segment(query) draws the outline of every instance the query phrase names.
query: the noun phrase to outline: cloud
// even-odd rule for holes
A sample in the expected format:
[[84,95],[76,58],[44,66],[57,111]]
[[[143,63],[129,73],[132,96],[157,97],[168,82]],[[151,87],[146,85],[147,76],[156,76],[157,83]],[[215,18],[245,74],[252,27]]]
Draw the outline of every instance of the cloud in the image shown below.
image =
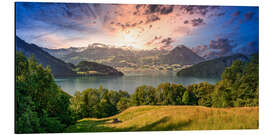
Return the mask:
[[163,36],[155,36],[154,38],[146,43],[146,46],[154,48],[161,50],[168,50],[173,48],[172,44],[174,41],[171,37],[163,38],[161,37]]
[[227,55],[232,53],[232,49],[236,46],[231,44],[233,43],[233,41],[226,38],[219,38],[216,40],[211,40],[209,46],[210,49],[213,49],[218,50],[218,55],[220,56]]
[[245,20],[248,21],[252,19],[255,14],[254,12],[247,12],[249,13],[245,13],[244,16]]
[[164,39],[160,42],[161,44],[159,48],[159,49],[163,49],[167,50],[173,48],[172,43],[175,41],[171,39],[173,38],[169,37]]
[[243,54],[248,55],[255,53],[258,53],[259,49],[259,45],[258,40],[256,40],[248,42],[248,44],[243,46],[236,50],[238,52]]
[[206,45],[199,45],[195,47],[192,47],[191,49],[192,51],[197,54],[201,55],[206,51],[208,50],[208,46]]
[[174,5],[156,5],[153,4],[149,5],[136,5],[136,9],[138,9],[132,14],[136,15],[140,15],[143,14],[139,12],[144,12],[142,13],[146,15],[151,14],[159,14],[164,15],[172,13],[174,9]]
[[216,13],[215,16],[224,16],[225,14],[225,12],[221,12],[223,13]]
[[172,38],[169,37],[164,39],[160,42],[166,45],[170,45],[173,41]]
[[163,36],[155,36],[154,38],[146,43],[146,46],[153,46],[155,44],[153,43],[158,43],[159,41],[162,37]]
[[241,11],[236,11],[231,15],[234,17],[236,17],[240,15],[241,13]]
[[147,16],[147,19],[145,23],[148,24],[146,23],[154,22],[160,20],[160,18],[159,17],[155,15],[150,15],[152,16]]
[[241,13],[241,11],[237,10],[239,11],[236,11],[232,13],[230,18],[227,22],[222,25],[224,27],[228,25],[234,24],[233,23],[237,20],[238,20]]
[[197,19],[192,19],[191,22],[192,26],[195,27],[200,25],[205,24],[203,19],[201,18],[195,18]]
[[182,23],[187,24],[190,22],[187,20],[186,20]]
[[171,5],[169,6],[163,6],[161,9],[160,13],[163,14],[168,14],[173,12],[173,7],[175,6]]
[[180,6],[180,9],[185,13],[190,14],[188,15],[199,14],[205,16],[205,15],[213,10],[219,8],[216,6],[194,6],[190,5],[188,6]]
[[192,47],[191,50],[200,56],[206,58],[206,59],[210,59],[223,56],[232,55],[234,53],[234,49],[237,47],[234,43],[233,45],[233,41],[226,38],[219,38],[215,40],[210,40],[210,41],[209,45],[199,45],[195,47]]

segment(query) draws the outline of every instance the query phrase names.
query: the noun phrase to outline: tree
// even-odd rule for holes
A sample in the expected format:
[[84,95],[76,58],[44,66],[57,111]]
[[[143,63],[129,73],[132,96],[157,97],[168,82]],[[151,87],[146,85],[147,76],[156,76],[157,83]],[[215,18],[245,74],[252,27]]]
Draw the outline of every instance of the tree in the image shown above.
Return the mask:
[[157,94],[156,94],[158,101],[159,104],[166,105],[183,105],[182,98],[183,95],[186,90],[187,89],[180,84],[174,84],[166,83],[162,83],[161,85],[160,83],[157,89]]
[[196,97],[195,96],[193,92],[191,91],[186,90],[183,95],[182,100],[183,104],[188,105],[196,105],[197,103]]
[[37,63],[33,55],[28,59],[21,53],[16,52],[16,83],[16,96],[15,103],[16,101],[15,111],[16,119],[15,133],[30,133],[53,132],[59,132],[63,131],[64,127],[72,123],[73,120],[69,110],[69,99],[71,96],[64,92],[59,88],[58,88],[53,79],[50,68],[48,67],[45,68]]
[[156,92],[154,87],[150,86],[142,85],[144,86],[141,86],[137,87],[135,92],[132,96],[133,103],[136,105],[155,105],[157,102],[156,95],[155,97],[156,93],[154,92]]
[[232,65],[231,66],[226,68],[225,70],[222,74],[222,78],[217,84],[215,88],[215,90],[213,94],[214,99],[213,104],[214,107],[224,107],[245,106],[257,106],[259,102],[258,98],[258,85],[259,75],[258,68],[259,70],[258,61],[258,54],[254,54],[256,55],[251,56],[250,61],[245,63],[244,63],[240,61],[234,61]]
[[117,104],[117,110],[120,112],[124,111],[126,109],[130,106],[130,102],[129,98],[125,97],[122,97]]
[[192,92],[193,93],[195,97],[193,99],[194,103],[198,105],[205,106],[209,107],[212,106],[212,93],[214,90],[215,85],[210,84],[207,82],[201,82],[203,83],[189,85],[187,88],[187,90]]

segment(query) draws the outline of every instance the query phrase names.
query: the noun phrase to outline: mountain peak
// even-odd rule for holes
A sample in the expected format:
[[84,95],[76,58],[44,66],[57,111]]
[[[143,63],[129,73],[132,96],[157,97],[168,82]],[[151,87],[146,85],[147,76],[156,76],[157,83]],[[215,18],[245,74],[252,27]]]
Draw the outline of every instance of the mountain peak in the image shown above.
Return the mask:
[[179,48],[186,48],[186,46],[182,44],[177,46]]
[[163,61],[169,64],[177,64],[186,65],[195,64],[204,60],[203,58],[199,56],[195,53],[191,51],[192,50],[183,45],[180,45],[176,47],[167,54],[168,55],[163,56]]

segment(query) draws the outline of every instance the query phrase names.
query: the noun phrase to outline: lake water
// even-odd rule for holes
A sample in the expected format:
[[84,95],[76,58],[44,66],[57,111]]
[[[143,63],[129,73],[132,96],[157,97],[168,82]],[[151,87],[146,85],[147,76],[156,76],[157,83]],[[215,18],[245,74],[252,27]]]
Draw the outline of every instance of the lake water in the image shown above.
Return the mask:
[[161,83],[167,82],[174,83],[179,83],[185,86],[196,83],[205,82],[212,83],[210,84],[214,84],[219,80],[217,79],[198,78],[190,77],[179,77],[175,75],[171,74],[165,74],[167,75],[161,74],[163,75],[127,75],[119,77],[98,76],[78,77],[69,78],[61,79],[55,79],[56,84],[62,88],[65,91],[72,95],[77,91],[82,91],[88,88],[99,88],[100,85],[110,90],[123,90],[128,92],[131,94],[135,91],[136,87],[143,85],[149,85],[155,87],[156,87]]

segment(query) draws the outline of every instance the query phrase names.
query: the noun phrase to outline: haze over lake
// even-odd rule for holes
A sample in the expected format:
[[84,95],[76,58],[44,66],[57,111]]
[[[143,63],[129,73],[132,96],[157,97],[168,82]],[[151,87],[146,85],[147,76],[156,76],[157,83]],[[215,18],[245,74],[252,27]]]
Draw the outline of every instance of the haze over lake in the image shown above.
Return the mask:
[[179,83],[185,86],[192,84],[203,82],[207,82],[213,84],[214,84],[220,79],[206,78],[184,77],[179,77],[173,74],[156,74],[154,75],[127,75],[118,77],[98,76],[97,76],[75,77],[62,79],[54,79],[58,86],[59,86],[65,91],[72,95],[77,91],[82,91],[88,88],[99,88],[100,84],[104,88],[116,90],[123,90],[128,92],[132,94],[135,91],[136,87],[143,85],[149,85],[155,87],[156,87],[161,83],[167,82],[174,83]]

